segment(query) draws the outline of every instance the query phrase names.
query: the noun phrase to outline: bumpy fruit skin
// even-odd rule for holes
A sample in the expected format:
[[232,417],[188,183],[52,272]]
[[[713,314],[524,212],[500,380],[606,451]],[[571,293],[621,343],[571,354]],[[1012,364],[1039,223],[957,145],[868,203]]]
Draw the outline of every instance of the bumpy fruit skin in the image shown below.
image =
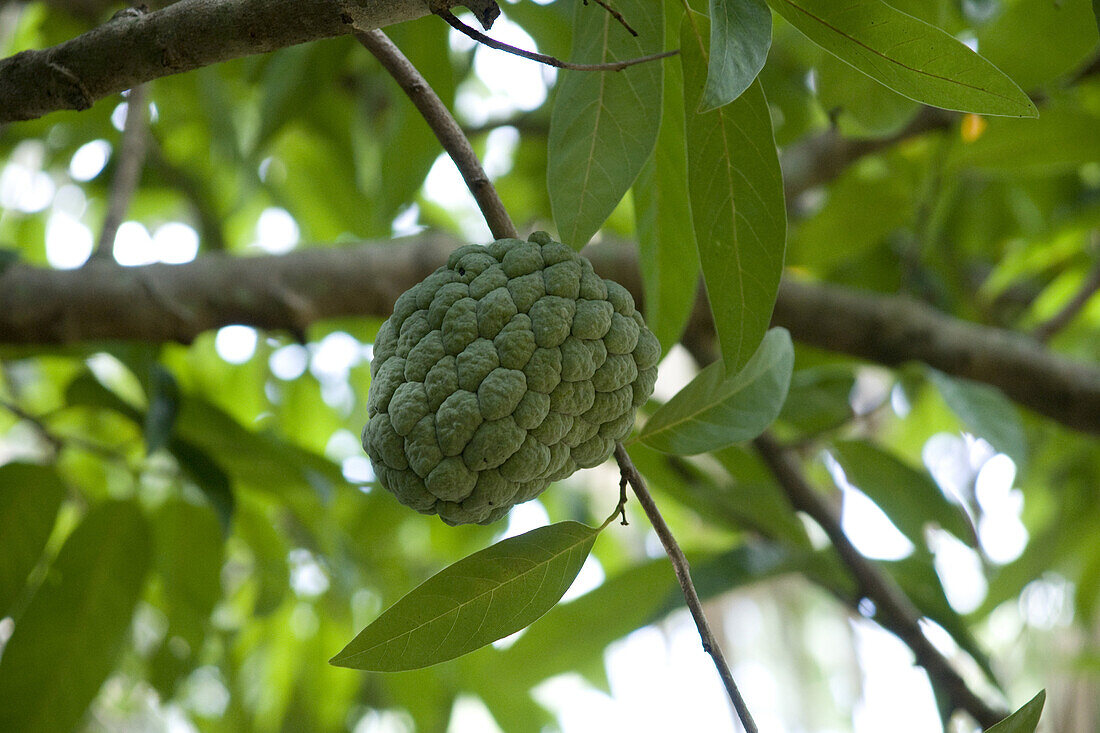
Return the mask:
[[528,242],[504,238],[486,246],[468,245],[453,251],[446,265],[400,296],[375,340],[368,405],[370,418],[361,438],[380,483],[405,504],[423,513],[438,513],[447,524],[490,523],[504,516],[513,505],[535,498],[552,482],[604,462],[632,428],[635,409],[651,396],[661,350],[624,287],[594,274],[590,262],[543,232],[535,232]]

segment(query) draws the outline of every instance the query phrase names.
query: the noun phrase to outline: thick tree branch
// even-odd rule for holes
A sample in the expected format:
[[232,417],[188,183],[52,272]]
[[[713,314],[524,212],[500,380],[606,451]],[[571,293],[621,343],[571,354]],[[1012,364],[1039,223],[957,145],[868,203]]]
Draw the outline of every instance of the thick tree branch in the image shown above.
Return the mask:
[[157,11],[139,16],[122,14],[105,24],[64,43],[46,49],[25,51],[0,61],[0,123],[37,118],[50,112],[66,109],[84,110],[97,100],[151,80],[240,57],[267,52],[310,41],[352,33],[353,28],[368,30],[429,15],[428,0],[181,0]]
[[[204,331],[237,322],[267,329],[299,331],[318,319],[355,315],[385,317],[397,296],[443,263],[455,240],[449,238],[421,236],[405,242],[304,250],[281,256],[235,257],[211,253],[185,265],[157,265],[129,268],[89,266],[77,271],[58,271],[16,263],[0,274],[0,344],[55,344],[114,339],[189,342]],[[1100,369],[1056,355],[1025,335],[961,321],[910,299],[860,293],[838,287],[787,280],[781,286],[772,323],[788,328],[799,342],[890,366],[918,360],[952,375],[991,384],[1019,403],[1075,429],[1100,435]],[[603,244],[585,251],[601,274],[619,281],[641,299],[635,247]],[[713,338],[704,307],[700,306],[685,338],[707,343]]]
[[919,625],[920,613],[893,579],[858,551],[843,532],[838,514],[823,497],[808,484],[791,455],[765,433],[753,442],[758,453],[772,471],[794,509],[804,512],[815,520],[827,534],[841,559],[850,570],[862,594],[876,605],[878,622],[897,635],[914,653],[918,662],[946,693],[953,708],[966,710],[986,729],[1004,718],[1007,712],[994,709],[974,693],[947,660],[925,636]]

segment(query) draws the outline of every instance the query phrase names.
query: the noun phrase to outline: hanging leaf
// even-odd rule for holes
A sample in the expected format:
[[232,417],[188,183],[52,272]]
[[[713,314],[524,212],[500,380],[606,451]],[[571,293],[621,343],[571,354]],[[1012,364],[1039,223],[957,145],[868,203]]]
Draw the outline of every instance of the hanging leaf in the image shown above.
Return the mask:
[[655,150],[639,176],[633,191],[640,254],[639,261],[644,285],[646,322],[658,339],[665,354],[680,339],[695,302],[699,263],[692,221],[687,182],[686,134],[682,92],[683,76],[678,59],[667,61],[660,129]]
[[0,465],[0,617],[7,616],[24,589],[28,575],[38,562],[48,539],[66,491],[54,470],[46,467],[19,463]]
[[889,88],[913,100],[941,108],[990,115],[1021,117],[1038,117],[1036,107],[1017,85],[992,64],[946,32],[891,7],[880,0],[856,0],[839,4],[831,0],[768,0],[774,9],[815,43]]
[[147,454],[151,454],[165,446],[172,432],[179,405],[179,388],[171,372],[160,364],[154,364],[151,369],[148,388],[149,396],[149,406],[145,415],[143,429]]
[[988,729],[987,733],[1034,733],[1038,725],[1045,700],[1046,693],[1043,689],[1030,701],[1007,718]]
[[784,258],[786,218],[782,181],[768,108],[760,83],[755,81],[735,102],[707,113],[692,112],[700,107],[706,75],[709,24],[705,17],[689,11],[682,26],[681,39],[687,135],[689,186],[694,228],[707,291],[727,375],[737,372],[753,354],[768,328],[777,292]]
[[599,530],[574,522],[561,522],[509,538],[451,565],[410,592],[357,635],[332,661],[333,665],[365,670],[393,672],[420,668],[459,657],[528,626],[557,603],[573,581],[587,556]]
[[0,731],[66,731],[74,729],[112,669],[127,638],[134,606],[141,593],[152,554],[147,522],[136,504],[126,501],[111,501],[93,507],[62,547],[47,576],[17,624],[0,662]]
[[226,473],[205,451],[182,439],[176,438],[169,443],[169,449],[178,462],[181,470],[191,479],[207,498],[215,512],[224,532],[229,533],[235,507],[235,499],[229,477]]
[[637,439],[662,452],[693,456],[757,437],[778,416],[788,391],[793,365],[793,347],[788,332],[780,327],[768,332],[759,349],[740,372],[726,379],[723,364],[717,362],[706,368],[666,404],[659,408],[646,423]]
[[[655,147],[661,117],[663,65],[655,62],[635,65],[617,72],[563,71],[553,108],[548,141],[548,188],[553,216],[562,242],[578,250],[595,234],[633,183]],[[661,52],[664,41],[662,16],[643,0],[619,0],[615,6],[639,33],[634,38],[607,11],[592,4],[577,3],[574,19],[574,45],[572,60],[579,63],[603,63],[620,61]]]
[[707,79],[699,111],[705,112],[732,102],[750,86],[763,67],[771,44],[771,13],[763,0],[709,0],[710,32],[710,54]]
[[972,546],[976,544],[976,533],[969,521],[963,508],[949,502],[928,473],[914,469],[894,456],[869,443],[861,441],[840,441],[834,444],[833,449],[848,481],[868,495],[915,545],[921,546],[923,542],[925,525],[932,521]]
[[989,442],[995,449],[1008,455],[1021,471],[1026,460],[1027,448],[1022,425],[1016,407],[997,389],[988,385],[949,376],[937,370],[929,368],[927,372],[930,379],[937,388],[947,404],[971,432]]

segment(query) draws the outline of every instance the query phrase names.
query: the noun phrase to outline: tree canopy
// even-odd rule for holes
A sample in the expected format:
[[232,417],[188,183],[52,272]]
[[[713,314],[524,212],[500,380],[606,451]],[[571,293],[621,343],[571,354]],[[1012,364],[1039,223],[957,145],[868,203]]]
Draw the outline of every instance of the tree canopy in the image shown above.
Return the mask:
[[[750,709],[763,730],[1096,731],[1100,530],[1100,64],[1097,19],[1088,0],[767,0],[425,3],[420,0],[183,0],[130,8],[102,0],[0,2],[0,730],[275,731],[596,730],[605,709],[622,725],[732,730]],[[435,271],[457,246],[542,230],[588,257],[597,273],[626,287],[664,350],[656,390],[609,463],[567,477],[495,524],[452,526],[403,506],[382,487],[362,445],[375,340],[400,295]],[[673,661],[688,629],[690,663]]]

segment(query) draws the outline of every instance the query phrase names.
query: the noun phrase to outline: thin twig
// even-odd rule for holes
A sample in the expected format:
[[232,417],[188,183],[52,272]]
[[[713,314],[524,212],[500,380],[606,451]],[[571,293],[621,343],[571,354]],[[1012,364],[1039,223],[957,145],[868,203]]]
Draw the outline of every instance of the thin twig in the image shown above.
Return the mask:
[[[632,36],[637,37],[639,35],[636,30],[632,28],[621,13],[613,8],[603,0],[592,0],[607,12],[629,32]],[[589,0],[583,0],[586,6]]]
[[849,569],[857,583],[861,594],[872,601],[879,612],[875,620],[895,634],[912,650],[918,662],[946,693],[953,708],[967,711],[986,729],[1006,717],[1007,712],[994,709],[973,692],[949,662],[925,636],[919,625],[920,613],[894,580],[857,550],[844,533],[837,513],[807,481],[789,452],[766,433],[754,440],[754,446],[777,480],[794,509],[806,513],[820,525],[830,539],[841,559]]
[[738,689],[720,646],[712,631],[704,613],[701,602],[690,576],[689,564],[648,491],[645,480],[634,465],[622,444],[616,443],[615,456],[623,478],[630,484],[659,538],[672,564],[687,604],[698,630],[705,651],[710,654],[728,695],[746,732],[758,733],[758,729],[748,708]]
[[355,32],[356,39],[374,55],[399,84],[423,116],[448,154],[454,162],[475,199],[492,233],[495,238],[516,238],[518,234],[491,182],[463,131],[430,85],[413,65],[381,30]]
[[661,59],[678,54],[679,49],[622,61],[596,64],[579,64],[563,61],[552,56],[524,50],[496,40],[467,25],[447,9],[438,9],[433,11],[455,29],[483,45],[557,68],[579,71],[620,71],[631,66]]
[[[1072,298],[1055,314],[1049,319],[1038,326],[1032,331],[1032,336],[1040,342],[1044,343],[1071,322],[1090,300],[1100,289],[1100,257],[1093,265],[1084,282]],[[1094,235],[1097,240],[1100,236]]]
[[140,180],[146,153],[147,120],[144,85],[138,85],[130,90],[127,101],[127,108],[115,173],[110,192],[108,208],[96,248],[91,256],[92,260],[112,260],[114,253],[114,240],[127,211],[131,200]]

